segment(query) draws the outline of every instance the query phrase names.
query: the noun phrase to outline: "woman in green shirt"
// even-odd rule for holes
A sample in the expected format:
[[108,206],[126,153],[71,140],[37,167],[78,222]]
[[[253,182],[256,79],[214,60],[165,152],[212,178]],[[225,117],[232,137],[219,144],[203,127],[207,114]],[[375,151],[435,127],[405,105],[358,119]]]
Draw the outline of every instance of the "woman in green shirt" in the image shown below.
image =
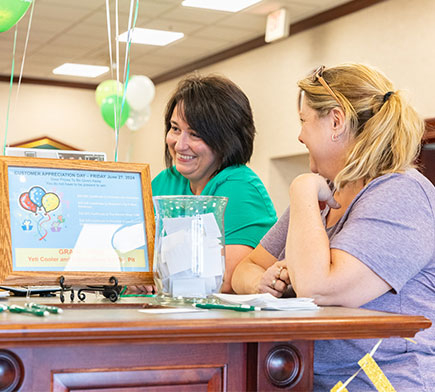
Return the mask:
[[205,76],[194,75],[182,80],[167,104],[165,116],[165,157],[167,169],[161,172],[152,182],[153,195],[204,195],[225,196],[229,198],[224,218],[226,251],[226,268],[222,292],[232,292],[231,283],[231,276],[236,265],[256,247],[262,237],[276,221],[276,211],[264,186],[259,178],[246,164],[252,155],[255,130],[251,107],[248,99],[238,86],[228,79],[220,76]]

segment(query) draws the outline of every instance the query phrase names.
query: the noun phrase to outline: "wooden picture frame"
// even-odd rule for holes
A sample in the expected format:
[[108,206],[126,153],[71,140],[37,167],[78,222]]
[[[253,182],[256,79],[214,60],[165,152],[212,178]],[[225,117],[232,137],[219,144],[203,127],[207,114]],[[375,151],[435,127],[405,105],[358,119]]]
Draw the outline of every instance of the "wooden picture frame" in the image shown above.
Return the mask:
[[145,164],[76,160],[62,160],[24,157],[0,157],[0,217],[1,221],[0,236],[1,250],[0,285],[58,285],[62,275],[65,279],[65,285],[85,285],[108,284],[110,276],[115,276],[120,284],[149,284],[153,282],[153,255],[155,228],[149,165]]

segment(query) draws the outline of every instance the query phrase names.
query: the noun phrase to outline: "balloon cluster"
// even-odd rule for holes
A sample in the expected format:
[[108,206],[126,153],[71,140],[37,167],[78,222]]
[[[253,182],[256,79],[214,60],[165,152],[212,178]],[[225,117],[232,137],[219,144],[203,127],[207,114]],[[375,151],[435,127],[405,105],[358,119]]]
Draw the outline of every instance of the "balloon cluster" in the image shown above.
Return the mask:
[[[122,98],[124,94],[124,84],[115,80],[106,80],[98,85],[95,94],[97,103],[100,107],[102,116],[104,120],[111,128],[115,129],[117,121],[120,127],[126,124],[130,130],[135,131],[144,125],[148,120],[150,116],[150,106],[155,94],[155,88],[153,83],[147,76],[139,75],[135,75],[130,78],[127,85],[123,107],[122,106]],[[116,114],[116,122],[115,119],[115,112]]]
[[37,213],[38,207],[44,210],[46,214],[54,210],[59,206],[60,202],[59,198],[56,194],[51,192],[47,192],[42,188],[38,186],[34,186],[27,192],[21,194],[19,198],[19,202],[22,208]]
[[19,21],[24,15],[28,9],[32,1],[33,0],[0,0],[0,33],[8,30],[12,27],[19,22]]

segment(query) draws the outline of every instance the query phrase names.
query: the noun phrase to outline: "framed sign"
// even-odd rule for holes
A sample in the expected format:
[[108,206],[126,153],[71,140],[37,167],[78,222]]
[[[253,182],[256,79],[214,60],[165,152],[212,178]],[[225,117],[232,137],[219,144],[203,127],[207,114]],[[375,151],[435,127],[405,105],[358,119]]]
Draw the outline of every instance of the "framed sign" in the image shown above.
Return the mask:
[[82,285],[107,284],[111,276],[115,276],[121,284],[138,284],[151,283],[153,279],[152,268],[154,241],[154,221],[149,166],[144,164],[14,157],[0,157],[1,248],[0,283],[10,285],[58,285],[60,276],[65,276],[65,284]]

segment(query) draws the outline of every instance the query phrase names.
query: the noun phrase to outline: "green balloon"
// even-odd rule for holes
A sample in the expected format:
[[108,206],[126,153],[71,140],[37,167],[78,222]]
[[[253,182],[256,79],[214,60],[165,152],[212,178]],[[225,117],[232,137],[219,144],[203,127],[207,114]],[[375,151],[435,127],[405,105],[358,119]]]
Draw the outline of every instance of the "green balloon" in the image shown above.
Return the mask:
[[[124,91],[124,84],[115,80],[107,80],[102,82],[97,86],[95,94],[96,101],[99,107],[102,103],[105,98],[113,95],[117,95],[122,96]],[[118,92],[118,88],[119,86],[119,90]]]
[[16,24],[24,15],[28,9],[32,1],[33,0],[0,0],[0,33],[8,30]]
[[111,128],[116,129],[115,122],[115,109],[117,105],[117,120],[119,124],[119,127],[123,126],[127,120],[130,112],[130,108],[126,100],[124,102],[124,106],[122,110],[122,115],[120,116],[122,101],[122,97],[115,95],[111,95],[111,96],[104,98],[101,105],[101,110],[102,116],[104,120]]

